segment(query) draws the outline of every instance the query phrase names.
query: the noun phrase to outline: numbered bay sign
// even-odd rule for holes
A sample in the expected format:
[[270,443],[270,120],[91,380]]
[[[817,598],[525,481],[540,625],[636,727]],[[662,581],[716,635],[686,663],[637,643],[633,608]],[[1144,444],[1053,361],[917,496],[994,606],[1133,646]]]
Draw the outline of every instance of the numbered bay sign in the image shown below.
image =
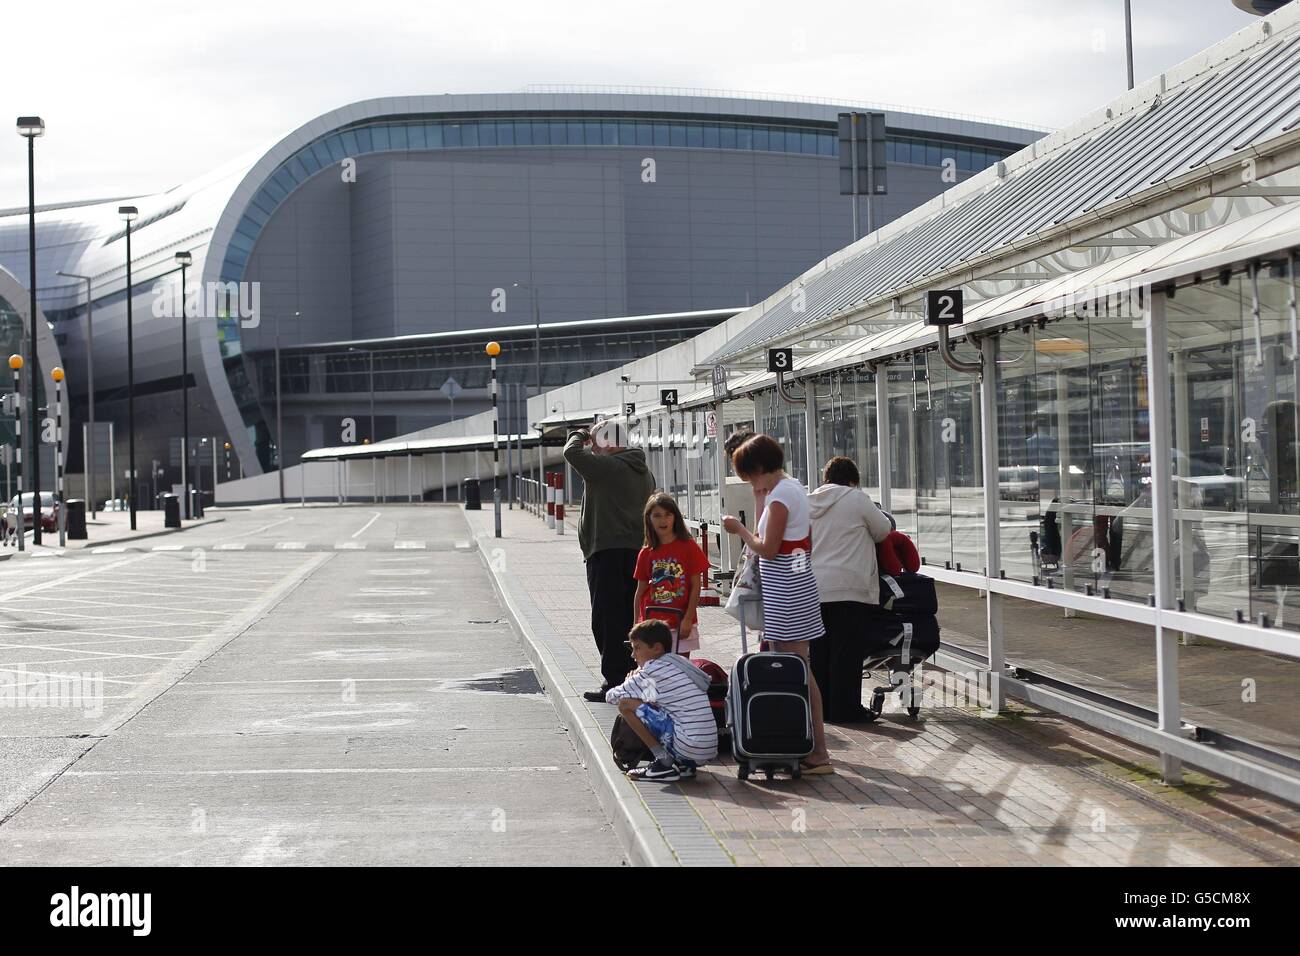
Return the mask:
[[779,374],[793,371],[793,348],[788,347],[784,348],[768,348],[768,371]]
[[944,326],[962,324],[964,317],[962,289],[954,290],[934,290],[927,292],[926,311],[926,324],[932,326]]
[[635,413],[635,403],[631,402],[624,403],[624,417],[632,417]]
[[674,388],[670,389],[661,389],[661,405],[665,407],[670,407],[678,405],[678,390]]

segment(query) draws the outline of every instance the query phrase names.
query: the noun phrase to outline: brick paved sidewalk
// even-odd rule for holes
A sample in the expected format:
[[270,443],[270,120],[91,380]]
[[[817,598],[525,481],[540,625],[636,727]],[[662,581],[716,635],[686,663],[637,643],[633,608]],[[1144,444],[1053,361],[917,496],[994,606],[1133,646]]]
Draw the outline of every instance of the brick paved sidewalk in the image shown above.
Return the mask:
[[[551,692],[590,732],[584,759],[607,788],[606,809],[650,818],[668,852],[642,862],[735,863],[740,865],[907,864],[984,865],[1285,865],[1300,862],[1300,810],[1189,770],[1185,786],[1173,789],[1159,781],[1155,756],[1065,719],[1013,703],[1005,715],[991,719],[970,708],[925,709],[919,722],[889,711],[870,726],[826,728],[837,775],[792,780],[738,780],[729,753],[702,769],[695,781],[664,785],[635,784],[620,778],[598,733],[607,733],[615,708],[582,702],[580,692],[599,685],[597,658],[590,632],[585,575],[575,530],[560,537],[529,513],[505,511],[502,539],[493,539],[491,510],[465,514],[527,637],[562,664],[568,693]],[[729,667],[739,652],[738,626],[720,610],[701,611],[702,654]]]

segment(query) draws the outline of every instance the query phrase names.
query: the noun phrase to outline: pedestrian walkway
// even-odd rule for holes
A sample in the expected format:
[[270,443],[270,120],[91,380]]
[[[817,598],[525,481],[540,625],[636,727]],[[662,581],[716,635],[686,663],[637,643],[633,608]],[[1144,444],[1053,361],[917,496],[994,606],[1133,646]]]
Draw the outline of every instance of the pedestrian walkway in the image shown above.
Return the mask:
[[[1003,716],[989,717],[968,706],[928,707],[918,722],[888,710],[878,722],[860,727],[828,726],[828,739],[838,774],[816,778],[738,781],[729,753],[701,770],[696,780],[666,785],[632,784],[615,769],[606,743],[615,708],[582,701],[581,692],[599,685],[598,661],[591,635],[585,575],[575,529],[561,537],[528,512],[504,511],[502,539],[495,539],[491,510],[465,513],[539,671],[570,729],[598,793],[635,862],[657,864],[820,865],[1285,865],[1300,862],[1300,809],[1188,770],[1185,786],[1174,788],[1159,781],[1155,756],[1058,716],[1012,702]],[[701,610],[702,655],[729,667],[739,652],[738,626],[718,608]]]

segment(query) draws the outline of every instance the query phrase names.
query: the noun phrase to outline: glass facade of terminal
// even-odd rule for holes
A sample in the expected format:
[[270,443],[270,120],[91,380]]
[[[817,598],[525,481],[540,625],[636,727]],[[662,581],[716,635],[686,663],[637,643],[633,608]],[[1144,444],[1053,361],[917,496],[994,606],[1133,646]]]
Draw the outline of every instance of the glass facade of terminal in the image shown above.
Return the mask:
[[[1300,630],[1300,425],[1297,421],[1297,369],[1284,280],[1259,275],[1260,321],[1254,325],[1248,276],[1180,291],[1168,303],[1171,420],[1159,424],[1173,436],[1175,587],[1186,609],[1227,619],[1268,617],[1273,625]],[[998,336],[998,428],[999,568],[1006,579],[1062,588],[1145,604],[1154,590],[1151,503],[1151,442],[1145,338],[1142,323],[1126,313],[1061,319],[1003,331]],[[985,567],[979,383],[974,376],[954,372],[932,352],[895,360],[881,372],[888,375],[891,512],[930,565],[979,572]],[[817,410],[816,461],[847,454],[858,462],[867,491],[879,496],[875,375],[863,367],[814,380]],[[686,459],[702,455],[692,517],[716,521],[716,479],[702,409],[666,418],[669,452],[661,465],[675,491],[686,495]],[[730,404],[727,427],[749,427],[772,434],[786,448],[791,475],[808,482],[804,410],[769,390]],[[652,447],[661,451],[657,422],[645,428]]]
[[[486,118],[420,119],[374,123],[336,131],[311,142],[280,165],[249,204],[231,240],[222,271],[222,279],[239,279],[259,233],[279,204],[316,172],[345,159],[378,152],[478,148],[546,146],[695,148],[749,150],[833,157],[838,154],[836,129],[829,125],[802,126],[692,120],[610,117]],[[886,143],[887,162],[939,167],[949,157],[963,173],[982,170],[1013,152],[1009,147],[891,134]]]

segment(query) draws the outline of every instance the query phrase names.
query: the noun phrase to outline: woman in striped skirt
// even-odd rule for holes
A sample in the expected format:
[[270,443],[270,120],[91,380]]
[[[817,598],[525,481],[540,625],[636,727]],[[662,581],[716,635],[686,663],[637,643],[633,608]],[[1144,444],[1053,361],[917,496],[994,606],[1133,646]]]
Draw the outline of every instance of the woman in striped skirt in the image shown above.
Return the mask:
[[[783,471],[784,454],[778,442],[762,433],[746,441],[734,452],[732,460],[735,473],[753,487],[756,496],[766,500],[754,535],[733,516],[723,518],[723,529],[739,536],[759,560],[764,626],[763,637],[779,651],[801,655],[808,662],[810,641],[822,637],[824,630],[816,581],[812,568],[810,508],[804,486]],[[825,739],[821,693],[810,671],[809,683],[815,747],[801,767],[805,774],[833,773]]]

